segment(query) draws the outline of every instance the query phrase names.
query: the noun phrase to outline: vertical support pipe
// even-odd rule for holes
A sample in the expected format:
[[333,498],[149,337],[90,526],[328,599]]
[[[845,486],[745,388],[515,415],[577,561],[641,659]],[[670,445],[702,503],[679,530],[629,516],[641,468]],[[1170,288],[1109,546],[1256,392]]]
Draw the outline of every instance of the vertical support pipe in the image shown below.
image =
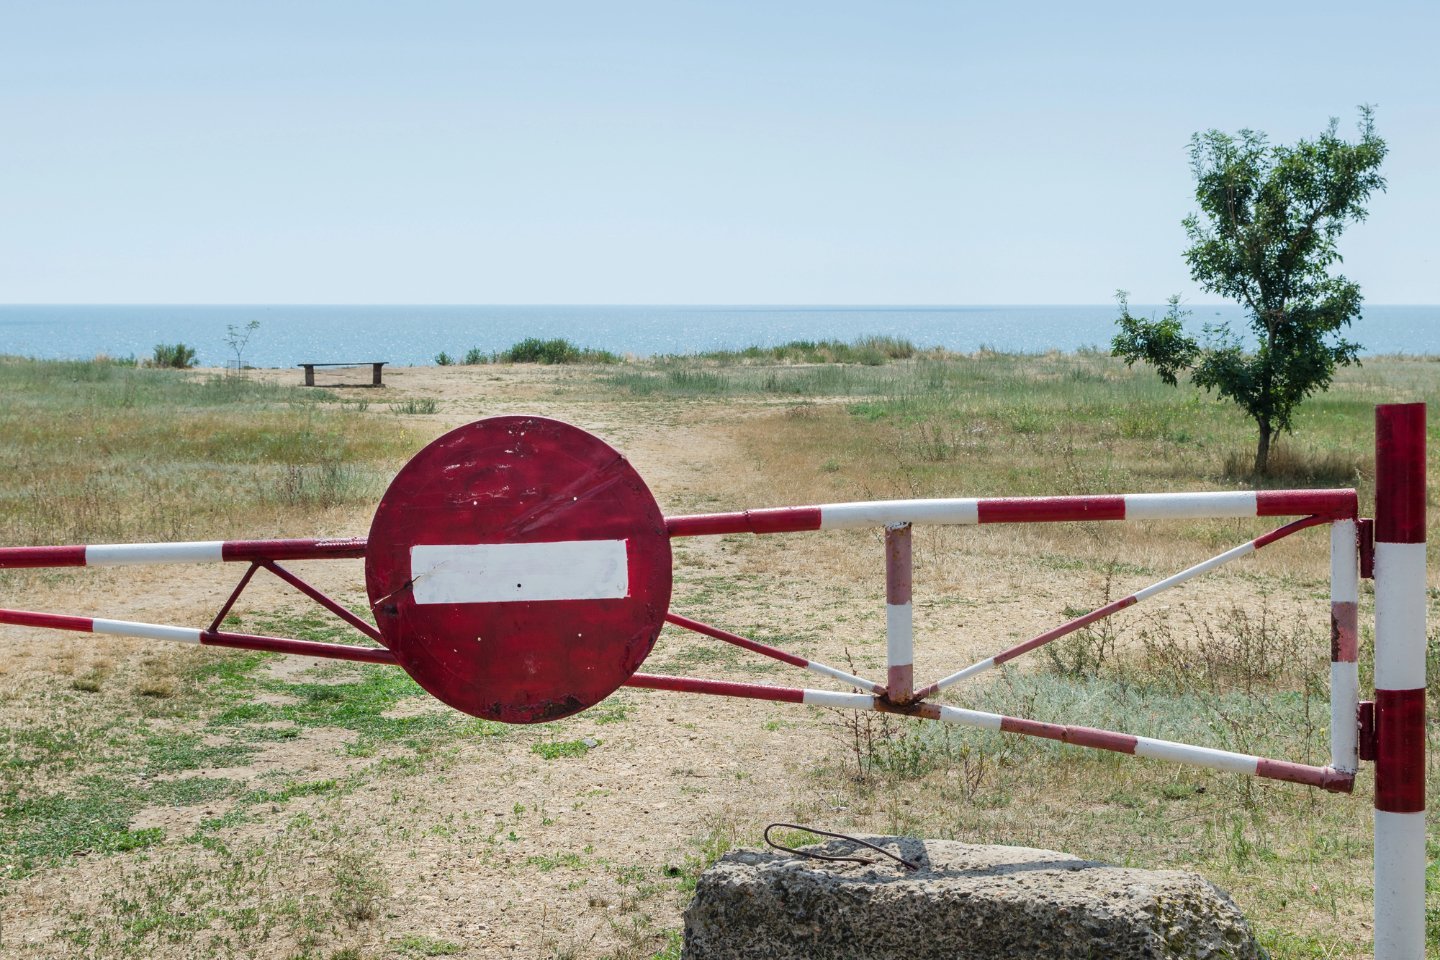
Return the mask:
[[908,523],[887,525],[885,534],[887,655],[887,697],[893,703],[907,703],[913,698],[913,623],[912,594],[912,526]]
[[1375,804],[1375,960],[1422,960],[1424,955],[1425,875],[1426,861],[1424,755],[1426,607],[1425,508],[1426,493],[1425,412],[1424,404],[1395,404],[1376,407],[1375,608],[1376,765]]
[[1343,772],[1354,773],[1358,765],[1358,641],[1357,637],[1358,569],[1357,531],[1354,520],[1340,520],[1331,524],[1331,664],[1330,687],[1331,721],[1331,767]]

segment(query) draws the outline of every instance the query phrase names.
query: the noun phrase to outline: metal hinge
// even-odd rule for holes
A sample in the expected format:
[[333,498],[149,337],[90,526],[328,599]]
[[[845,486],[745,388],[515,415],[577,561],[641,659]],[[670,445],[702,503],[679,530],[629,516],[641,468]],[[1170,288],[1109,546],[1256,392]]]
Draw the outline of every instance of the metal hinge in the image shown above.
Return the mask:
[[1360,572],[1360,577],[1364,579],[1374,579],[1374,520],[1370,518],[1360,518],[1357,523],[1357,532]]

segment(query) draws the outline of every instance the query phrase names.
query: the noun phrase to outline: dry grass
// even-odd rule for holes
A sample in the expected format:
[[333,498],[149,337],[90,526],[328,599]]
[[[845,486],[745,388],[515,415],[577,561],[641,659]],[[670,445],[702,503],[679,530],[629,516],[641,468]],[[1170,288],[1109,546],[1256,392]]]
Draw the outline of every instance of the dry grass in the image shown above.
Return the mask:
[[[23,957],[559,957],[676,958],[675,928],[695,874],[728,847],[755,843],[766,820],[1057,848],[1127,864],[1195,869],[1233,892],[1277,957],[1363,957],[1367,943],[1370,781],[1350,797],[891,718],[861,718],[750,702],[694,701],[634,692],[545,730],[492,729],[438,709],[393,671],[290,660],[67,638],[15,651],[0,667],[0,886],[4,947]],[[416,374],[394,373],[402,400],[444,399],[428,422],[284,388],[91,365],[0,364],[8,405],[0,415],[15,442],[0,451],[0,543],[360,532],[396,462],[455,418],[526,409],[589,424],[635,459],[669,513],[895,496],[960,496],[1242,487],[1251,440],[1245,421],[1203,395],[1167,389],[1103,356],[929,357],[850,367],[717,359],[584,370],[446,369],[422,387]],[[1323,758],[1325,719],[1314,668],[1326,660],[1324,535],[1313,531],[1064,643],[953,697],[957,703],[1311,759]],[[915,537],[918,664],[937,675],[1255,535],[1261,524],[1235,522],[921,529]],[[863,673],[884,669],[880,537],[866,532],[677,542],[675,609]],[[1369,486],[1370,405],[1379,400],[1436,399],[1440,365],[1377,358],[1310,405],[1278,457],[1288,482]],[[667,629],[648,667],[769,683],[771,665]],[[243,625],[259,631],[334,640],[331,624],[267,593]],[[32,590],[94,604],[126,581],[1,577],[7,598]]]

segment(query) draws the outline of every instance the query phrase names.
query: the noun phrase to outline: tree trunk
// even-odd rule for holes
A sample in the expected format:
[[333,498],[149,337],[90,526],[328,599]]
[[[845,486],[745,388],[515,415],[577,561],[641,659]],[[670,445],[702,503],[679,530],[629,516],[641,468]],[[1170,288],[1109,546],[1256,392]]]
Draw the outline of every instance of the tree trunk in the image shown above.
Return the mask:
[[1260,419],[1259,424],[1259,436],[1255,460],[1254,472],[1257,477],[1266,475],[1268,467],[1268,457],[1272,433],[1272,426],[1268,419]]

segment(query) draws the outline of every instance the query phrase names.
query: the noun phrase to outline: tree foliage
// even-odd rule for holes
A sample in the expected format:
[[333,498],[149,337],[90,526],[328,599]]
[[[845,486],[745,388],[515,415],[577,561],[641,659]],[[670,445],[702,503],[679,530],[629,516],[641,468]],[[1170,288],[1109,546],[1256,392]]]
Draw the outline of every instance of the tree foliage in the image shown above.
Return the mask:
[[1378,171],[1388,148],[1375,133],[1372,107],[1361,107],[1357,142],[1342,140],[1334,117],[1320,137],[1291,145],[1271,145],[1263,133],[1245,129],[1233,136],[1215,129],[1192,136],[1189,152],[1199,210],[1182,221],[1191,245],[1184,253],[1193,280],[1204,290],[1241,303],[1257,346],[1250,351],[1227,323],[1206,326],[1204,343],[1186,333],[1177,295],[1162,319],[1132,317],[1124,291],[1117,294],[1121,312],[1112,351],[1127,362],[1146,361],[1171,385],[1187,370],[1193,383],[1236,402],[1259,426],[1255,473],[1264,474],[1273,432],[1291,430],[1293,411],[1309,394],[1329,388],[1336,367],[1357,362],[1360,346],[1340,335],[1361,313],[1360,287],[1330,269],[1342,260],[1335,243],[1347,225],[1365,219],[1367,197],[1386,186]]

